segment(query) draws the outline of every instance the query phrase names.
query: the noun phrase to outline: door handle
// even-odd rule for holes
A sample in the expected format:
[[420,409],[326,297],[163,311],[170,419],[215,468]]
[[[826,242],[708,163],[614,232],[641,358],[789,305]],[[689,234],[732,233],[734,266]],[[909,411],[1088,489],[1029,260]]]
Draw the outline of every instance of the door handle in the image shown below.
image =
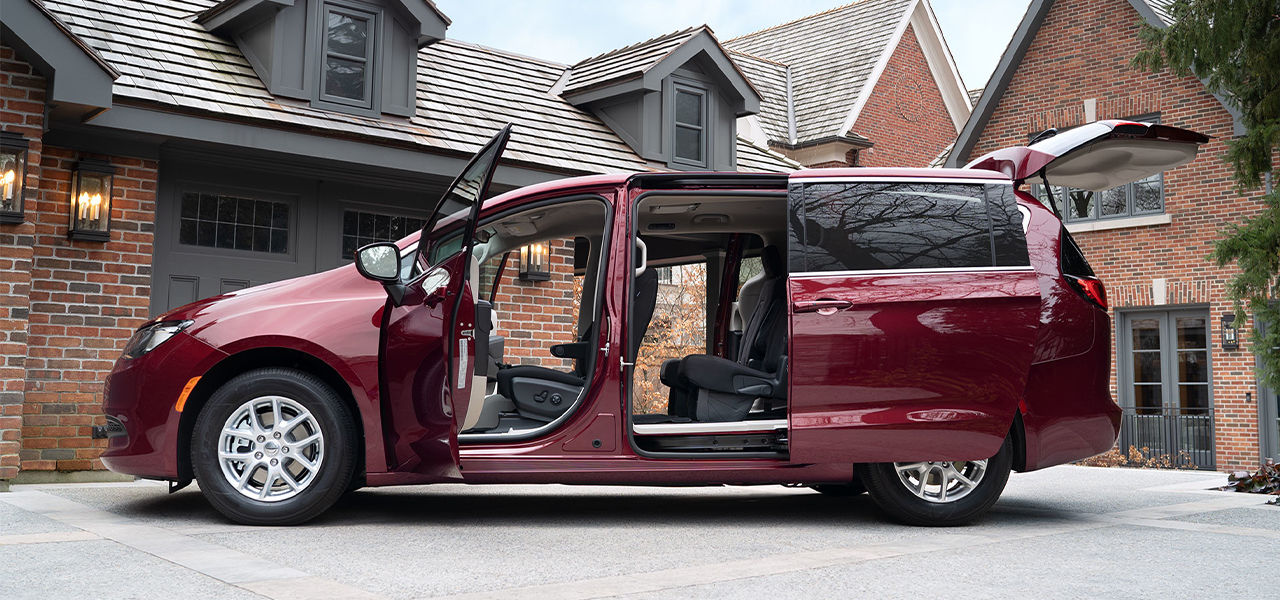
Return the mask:
[[831,299],[821,299],[809,301],[796,301],[793,306],[794,313],[803,313],[816,312],[823,315],[829,315],[843,309],[849,308],[852,304],[850,301]]

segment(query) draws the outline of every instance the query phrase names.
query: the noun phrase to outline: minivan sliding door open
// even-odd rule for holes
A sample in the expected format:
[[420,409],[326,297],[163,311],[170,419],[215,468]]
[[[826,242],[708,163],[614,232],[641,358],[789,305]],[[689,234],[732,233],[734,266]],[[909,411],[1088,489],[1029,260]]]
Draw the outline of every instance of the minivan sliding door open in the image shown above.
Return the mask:
[[625,362],[630,366],[631,433],[638,452],[664,456],[695,456],[718,455],[780,457],[787,451],[785,264],[785,196],[779,192],[736,193],[665,191],[638,195],[633,214],[636,248]]

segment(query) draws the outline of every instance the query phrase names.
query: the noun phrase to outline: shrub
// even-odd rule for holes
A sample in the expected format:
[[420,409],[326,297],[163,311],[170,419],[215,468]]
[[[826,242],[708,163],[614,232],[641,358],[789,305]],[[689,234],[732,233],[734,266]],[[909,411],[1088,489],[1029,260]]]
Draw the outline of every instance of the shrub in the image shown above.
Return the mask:
[[1252,474],[1246,471],[1234,472],[1228,476],[1228,485],[1220,489],[1227,490],[1232,490],[1240,492],[1278,495],[1275,500],[1268,502],[1268,504],[1280,505],[1280,469],[1270,457],[1257,471]]
[[1113,448],[1107,452],[1075,463],[1084,466],[1145,468],[1194,470],[1198,468],[1191,460],[1189,454],[1184,451],[1179,451],[1177,455],[1170,455],[1166,453],[1157,453],[1146,447],[1130,446],[1127,453],[1122,452],[1117,448]]

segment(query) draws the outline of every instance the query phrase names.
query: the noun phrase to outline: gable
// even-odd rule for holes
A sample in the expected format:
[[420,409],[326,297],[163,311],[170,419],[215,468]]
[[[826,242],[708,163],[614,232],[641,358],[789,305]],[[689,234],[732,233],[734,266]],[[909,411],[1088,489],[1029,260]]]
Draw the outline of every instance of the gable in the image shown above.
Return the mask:
[[869,167],[925,167],[954,139],[956,129],[943,96],[935,82],[919,40],[912,25],[907,30],[893,51],[867,102],[859,112],[850,130],[871,140],[874,145],[859,152],[857,165]]
[[[1198,87],[1197,93],[1211,99],[1214,106],[1208,111],[1224,113],[1232,123],[1230,136],[1243,133],[1237,111],[1224,99],[1209,92],[1203,81],[1160,73],[1142,73],[1129,67],[1129,58],[1142,48],[1138,33],[1142,23],[1165,28],[1167,13],[1152,8],[1152,4],[1163,7],[1157,0],[1032,0],[1027,10],[955,144],[946,164],[950,167],[962,166],[971,157],[978,156],[988,149],[986,129],[1005,131],[1011,124],[994,122],[993,116],[1019,100],[1010,96],[1012,90],[1033,93],[1030,88],[1017,82],[1037,75],[1036,69],[1054,69],[1054,77],[1045,77],[1047,89],[1034,90],[1034,96],[1056,100],[1055,106],[1039,117],[1017,125],[1023,136],[1045,129],[1032,130],[1048,122],[1056,126],[1106,118],[1126,118],[1163,110],[1174,88]],[[1090,19],[1089,31],[1085,33],[1083,25],[1069,19]],[[1027,138],[1005,140],[1016,145],[1026,144]],[[1077,28],[1070,36],[1062,32],[1068,27]],[[1113,90],[1104,94],[1091,90]],[[1090,37],[1098,43],[1086,43]]]

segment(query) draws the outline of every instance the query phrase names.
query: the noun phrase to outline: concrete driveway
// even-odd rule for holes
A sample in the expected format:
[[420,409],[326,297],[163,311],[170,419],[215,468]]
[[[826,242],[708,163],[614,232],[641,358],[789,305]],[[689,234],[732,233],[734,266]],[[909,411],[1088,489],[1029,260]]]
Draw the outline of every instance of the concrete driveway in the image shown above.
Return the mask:
[[1267,497],[1205,490],[1226,480],[1222,474],[1065,466],[1012,477],[1001,501],[982,523],[954,529],[913,529],[886,522],[867,497],[840,499],[778,486],[731,488],[664,488],[446,485],[361,490],[311,525],[289,528],[251,528],[226,523],[191,488],[169,496],[159,483],[28,485],[0,495],[0,598],[416,598],[442,596],[453,598],[781,598],[794,597],[957,598],[1199,598],[1253,596],[1270,582],[1280,550],[1280,508],[1263,505]]

